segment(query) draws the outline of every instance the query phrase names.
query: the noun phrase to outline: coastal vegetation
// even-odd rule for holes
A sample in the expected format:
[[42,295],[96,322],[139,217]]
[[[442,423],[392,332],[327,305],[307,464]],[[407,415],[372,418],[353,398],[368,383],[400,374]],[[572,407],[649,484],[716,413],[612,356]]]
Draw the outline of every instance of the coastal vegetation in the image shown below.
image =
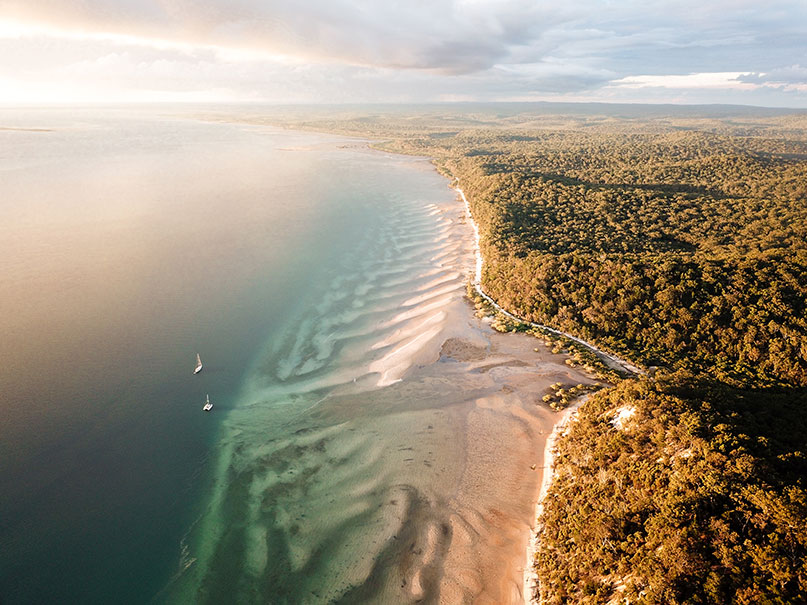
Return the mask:
[[657,380],[630,380],[595,395],[581,408],[566,437],[558,441],[553,484],[544,503],[540,549],[535,557],[543,603],[800,603],[807,592],[807,525],[806,453],[804,448],[806,392],[738,389],[681,372],[661,375]]
[[[650,368],[663,367],[658,379],[631,379],[590,399],[559,446],[555,477],[544,506],[536,567],[543,602],[797,603],[807,594],[807,467],[804,462],[807,347],[807,138],[758,138],[699,131],[632,133],[616,129],[599,132],[459,134],[460,141],[432,153],[460,181],[481,229],[485,264],[483,288],[497,303],[522,318],[574,334]],[[546,402],[560,408],[557,392]],[[626,423],[615,421],[627,410]]]
[[[459,181],[481,232],[484,291],[515,316],[576,336],[628,359],[647,370],[646,376],[626,378],[591,359],[592,353],[571,340],[505,316],[477,296],[479,312],[493,314],[496,329],[530,331],[617,386],[591,395],[559,444],[554,479],[545,502],[536,561],[541,601],[552,603],[800,603],[807,592],[807,465],[805,461],[807,378],[807,113],[745,108],[647,108],[517,105],[360,113],[321,116],[302,123],[292,115],[267,121],[381,139],[376,148],[431,157],[442,174]],[[567,386],[557,385],[545,403],[559,409],[569,401]]]
[[600,133],[462,133],[448,139],[397,143],[401,150],[421,149],[436,157],[449,172],[459,178],[480,228],[485,265],[482,286],[499,304],[520,317],[577,335],[646,366],[684,367],[694,371],[706,371],[731,384],[807,385],[807,226],[807,141],[756,140],[738,141],[736,137],[690,132],[627,134],[607,130]]
[[[564,354],[568,356],[566,363],[571,367],[581,367],[586,371],[605,381],[616,381],[629,374],[621,372],[606,364],[602,357],[584,345],[574,340],[545,327],[518,320],[501,312],[488,300],[479,293],[469,280],[466,291],[469,300],[474,304],[477,317],[486,317],[491,318],[491,327],[499,332],[520,332],[529,334],[543,341],[544,345],[555,354]],[[566,397],[561,404],[550,403],[552,409],[561,409],[570,403]],[[555,398],[550,396],[551,400],[544,400],[556,402]]]
[[[728,127],[641,132],[633,124],[586,131],[475,131],[390,143],[398,151],[429,153],[449,173],[459,179],[481,231],[485,268],[482,287],[498,304],[522,318],[574,334],[645,366],[666,368],[657,377],[627,380],[591,398],[558,446],[555,477],[544,506],[536,563],[540,600],[545,602],[748,603],[797,603],[807,594],[807,468],[805,464],[807,353],[807,130],[790,130],[776,136],[747,136]],[[568,392],[559,385],[545,402],[558,409],[568,402]]]

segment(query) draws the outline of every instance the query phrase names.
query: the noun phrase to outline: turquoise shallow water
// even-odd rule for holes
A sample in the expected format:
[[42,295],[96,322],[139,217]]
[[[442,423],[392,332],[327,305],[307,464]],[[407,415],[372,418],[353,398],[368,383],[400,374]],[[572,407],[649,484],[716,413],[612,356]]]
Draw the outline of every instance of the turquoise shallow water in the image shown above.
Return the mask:
[[[123,602],[170,601],[354,602],[378,599],[398,580],[392,571],[402,558],[394,543],[407,523],[431,524],[417,481],[441,481],[436,453],[457,430],[452,415],[433,402],[452,403],[451,387],[435,378],[416,395],[402,383],[379,390],[372,364],[393,351],[413,294],[438,282],[453,276],[437,253],[444,223],[432,204],[449,204],[454,196],[426,161],[371,152],[352,140],[126,111],[2,110],[0,152],[0,354],[0,413],[0,599],[4,602]],[[424,448],[417,472],[410,472],[413,447]],[[205,371],[192,377],[195,352],[202,353]],[[207,392],[216,406],[210,415],[200,411]]]

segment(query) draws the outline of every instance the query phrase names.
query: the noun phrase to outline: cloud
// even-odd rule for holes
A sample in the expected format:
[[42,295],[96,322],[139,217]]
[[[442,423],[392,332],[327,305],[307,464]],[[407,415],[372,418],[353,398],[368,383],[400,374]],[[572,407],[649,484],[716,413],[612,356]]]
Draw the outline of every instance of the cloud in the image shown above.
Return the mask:
[[787,91],[807,92],[807,68],[798,64],[774,69],[765,73],[756,73],[744,74],[739,77],[740,81],[757,86],[777,89]]
[[[311,61],[395,68],[435,70],[455,74],[484,70],[498,64],[540,60],[546,56],[599,58],[633,74],[637,63],[645,67],[637,73],[652,73],[658,68],[668,69],[674,65],[682,72],[761,70],[771,65],[757,65],[782,47],[803,47],[807,26],[807,4],[798,0],[771,0],[764,4],[743,0],[671,0],[649,3],[637,0],[560,2],[548,0],[411,0],[404,2],[365,0],[128,0],[4,0],[0,6],[0,16],[86,32],[101,32],[248,49],[295,56]],[[755,64],[729,65],[736,61]]]
[[644,88],[691,89],[730,88],[739,89],[752,87],[740,79],[743,74],[735,72],[718,72],[716,73],[699,73],[680,75],[645,75],[629,76],[613,81],[609,84],[614,87],[637,88]]
[[[225,85],[247,98],[278,99],[278,91],[296,100],[397,101],[469,98],[484,100],[539,99],[571,95],[586,99],[644,99],[652,91],[686,91],[686,99],[759,100],[749,93],[766,90],[765,102],[807,105],[801,68],[792,61],[807,52],[807,4],[801,0],[770,0],[763,5],[756,0],[662,0],[650,3],[638,0],[414,0],[403,2],[372,0],[35,0],[1,0],[0,9],[0,52],[0,77],[52,79],[69,72],[75,80],[115,82],[136,89],[154,87],[172,91],[179,84],[196,91]],[[116,57],[120,64],[108,77],[94,61],[100,57]],[[171,64],[180,72],[176,80],[161,76]],[[28,24],[29,34],[21,27],[8,23]]]
[[87,0],[83,2],[6,0],[0,10],[0,16],[89,32],[103,32],[261,50],[292,55],[319,62],[340,62],[357,65],[443,71],[447,73],[465,73],[488,68],[508,56],[510,47],[532,42],[565,15],[566,11],[543,8],[542,3],[529,0],[500,0],[485,2],[470,0],[440,0],[386,3],[369,0],[267,0],[199,1],[193,0]]

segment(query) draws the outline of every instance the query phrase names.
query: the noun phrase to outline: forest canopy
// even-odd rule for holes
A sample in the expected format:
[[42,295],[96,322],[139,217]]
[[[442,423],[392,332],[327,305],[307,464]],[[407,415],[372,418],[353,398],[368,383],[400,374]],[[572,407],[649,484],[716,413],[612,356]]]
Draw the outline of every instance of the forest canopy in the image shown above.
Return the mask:
[[553,485],[545,502],[541,543],[536,562],[545,603],[601,603],[609,601],[639,603],[800,603],[807,592],[807,524],[807,491],[803,482],[807,469],[803,437],[807,432],[806,393],[756,392],[701,381],[681,372],[652,381],[623,381],[614,389],[600,393],[580,411],[567,437],[559,442]]
[[401,150],[427,149],[449,173],[459,178],[483,234],[484,288],[493,298],[519,316],[581,336],[644,365],[702,370],[732,384],[807,385],[807,158],[807,143],[801,140],[752,139],[693,131],[641,134],[605,130],[594,133],[565,132],[527,135],[508,132],[464,132],[448,138],[396,142],[390,145]]

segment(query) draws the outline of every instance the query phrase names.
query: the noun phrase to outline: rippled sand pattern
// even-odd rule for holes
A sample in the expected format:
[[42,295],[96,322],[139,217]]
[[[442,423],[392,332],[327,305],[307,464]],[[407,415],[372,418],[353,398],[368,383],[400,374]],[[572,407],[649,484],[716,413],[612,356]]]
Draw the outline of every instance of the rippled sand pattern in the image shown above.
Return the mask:
[[560,357],[532,351],[538,341],[524,336],[496,334],[474,317],[464,297],[465,278],[473,268],[472,239],[461,205],[447,192],[442,202],[401,199],[382,228],[366,234],[316,301],[302,301],[288,332],[270,343],[245,385],[241,405],[227,417],[218,454],[209,503],[190,533],[183,572],[167,592],[174,601],[296,603],[519,602],[521,570],[540,472],[531,470],[543,450],[542,435],[552,430],[551,413],[535,404],[549,384],[561,380],[585,383],[589,379],[565,367]]

